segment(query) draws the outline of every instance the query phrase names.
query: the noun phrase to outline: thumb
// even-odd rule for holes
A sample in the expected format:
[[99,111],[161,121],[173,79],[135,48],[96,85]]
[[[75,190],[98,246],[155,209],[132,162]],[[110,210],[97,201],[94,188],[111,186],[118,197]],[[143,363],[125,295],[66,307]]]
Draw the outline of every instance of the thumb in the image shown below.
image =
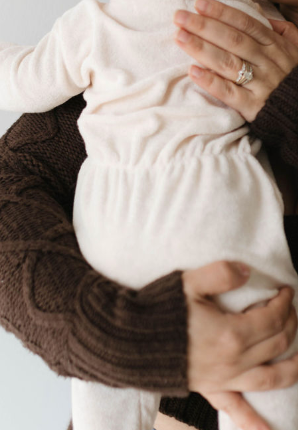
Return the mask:
[[273,20],[271,19],[269,20],[273,28],[273,30],[282,36],[295,45],[298,46],[298,30],[296,26],[292,23],[287,21]]
[[[240,393],[232,392],[224,392],[220,393],[216,393],[208,395],[207,399],[212,406],[217,410],[221,410],[227,414],[237,427],[243,430],[257,429],[264,430],[270,430],[270,427],[268,425],[247,402]],[[229,423],[226,423],[226,427],[230,427]],[[225,420],[226,420],[226,417],[221,417]]]
[[249,267],[242,263],[222,261],[217,261],[194,270],[190,270],[183,272],[182,277],[184,285],[184,290],[187,295],[194,297],[198,295],[207,296],[220,294],[240,287],[246,283],[249,277],[250,271]]

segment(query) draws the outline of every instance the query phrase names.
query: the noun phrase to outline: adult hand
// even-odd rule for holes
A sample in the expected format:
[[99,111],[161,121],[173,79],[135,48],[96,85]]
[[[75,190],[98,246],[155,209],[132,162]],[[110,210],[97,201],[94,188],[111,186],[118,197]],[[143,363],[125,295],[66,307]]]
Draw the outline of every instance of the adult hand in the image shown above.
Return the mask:
[[251,430],[255,428],[269,430],[268,425],[262,420],[245,400],[240,393],[244,391],[257,391],[283,388],[294,384],[298,379],[298,356],[270,365],[264,364],[285,352],[295,337],[297,326],[297,315],[292,305],[293,291],[290,287],[281,288],[279,294],[268,302],[265,307],[252,309],[240,314],[224,313],[212,300],[212,296],[240,287],[247,281],[249,274],[248,267],[236,263],[216,262],[201,268],[184,272],[182,276],[185,294],[187,298],[188,314],[188,372],[189,390],[201,393],[216,409],[223,410],[228,413],[236,425],[244,430]]
[[[189,70],[189,76],[194,82],[215,97],[236,110],[248,121],[253,121],[270,94],[298,63],[298,30],[291,22],[282,24],[288,30],[280,31],[282,35],[268,28],[258,21],[244,13],[236,9],[213,0],[197,0],[196,5],[197,14],[185,11],[176,11],[173,22],[180,28],[175,36],[175,43],[207,69],[192,65]],[[254,74],[253,80],[244,86],[239,86],[235,84],[243,60],[248,61],[252,66]]]

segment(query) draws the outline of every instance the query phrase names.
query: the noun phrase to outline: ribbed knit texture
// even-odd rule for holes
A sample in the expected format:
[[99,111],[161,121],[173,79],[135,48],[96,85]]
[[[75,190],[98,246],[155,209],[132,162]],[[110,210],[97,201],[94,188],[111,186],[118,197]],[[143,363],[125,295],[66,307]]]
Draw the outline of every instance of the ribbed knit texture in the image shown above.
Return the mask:
[[176,398],[162,398],[159,411],[165,414],[189,425],[202,430],[218,430],[218,425],[217,412],[203,397],[196,393],[191,393],[186,399]]
[[256,118],[250,125],[251,134],[261,139],[266,147],[267,151],[273,150],[277,150],[284,161],[289,164],[297,168],[298,160],[298,108],[297,104],[298,92],[298,66],[292,70],[292,71],[282,82],[276,90],[272,92],[265,105],[258,114]]
[[[123,288],[93,271],[80,255],[71,223],[72,206],[77,173],[86,155],[76,124],[77,119],[85,104],[83,97],[79,95],[50,112],[39,114],[25,114],[12,126],[1,140],[0,163],[0,265],[1,271],[0,296],[0,320],[3,327],[17,336],[26,348],[37,354],[59,375],[109,383],[116,386],[154,387],[168,396],[162,399],[160,411],[201,430],[217,430],[217,414],[204,398],[193,392],[183,399],[176,396],[187,395],[186,364],[187,334],[186,305],[182,291],[181,272],[175,272],[149,285],[138,292]],[[296,68],[272,94],[266,105],[251,126],[256,136],[260,136],[268,147],[282,148],[289,145],[291,150],[281,152],[285,161],[298,168],[298,103],[297,90],[298,68]],[[285,228],[295,268],[298,269],[298,216],[285,217]],[[275,108],[277,101],[272,105],[272,99],[279,100],[289,87],[292,95],[287,99],[293,110]],[[159,352],[152,360],[142,360],[143,345],[147,351]],[[116,344],[120,336],[125,347],[120,355]],[[273,139],[278,132],[281,140]],[[269,130],[275,128],[268,140]],[[136,314],[138,325],[134,324]],[[73,429],[70,422],[68,430]]]

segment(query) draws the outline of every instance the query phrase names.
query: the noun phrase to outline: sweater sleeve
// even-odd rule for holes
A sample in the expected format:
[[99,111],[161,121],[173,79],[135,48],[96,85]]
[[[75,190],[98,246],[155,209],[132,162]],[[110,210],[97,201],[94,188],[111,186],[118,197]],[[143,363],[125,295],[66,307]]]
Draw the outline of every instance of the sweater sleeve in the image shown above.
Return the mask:
[[83,0],[56,20],[51,31],[43,37],[36,46],[20,46],[12,43],[0,42],[0,109],[21,112],[43,112],[51,109],[80,93],[90,85],[91,79],[91,71],[90,56],[93,46],[93,33],[94,21],[92,17],[96,16],[96,9],[102,5],[95,0]]
[[71,222],[73,200],[77,173],[86,154],[76,123],[84,104],[83,98],[79,95],[51,112],[35,114],[24,114],[7,132],[0,141],[0,266],[1,270],[0,291],[0,321],[3,327],[17,336],[26,348],[37,354],[59,375],[101,382],[111,386],[123,387],[128,386],[156,391],[169,395],[184,396],[188,395],[187,382],[187,308],[182,286],[181,271],[175,271],[137,291],[112,282],[90,267],[80,253]]
[[277,151],[285,162],[297,169],[298,165],[298,66],[292,70],[292,71],[271,94],[267,100],[265,106],[261,109],[256,118],[250,125],[250,133],[255,136],[261,139],[268,151]]

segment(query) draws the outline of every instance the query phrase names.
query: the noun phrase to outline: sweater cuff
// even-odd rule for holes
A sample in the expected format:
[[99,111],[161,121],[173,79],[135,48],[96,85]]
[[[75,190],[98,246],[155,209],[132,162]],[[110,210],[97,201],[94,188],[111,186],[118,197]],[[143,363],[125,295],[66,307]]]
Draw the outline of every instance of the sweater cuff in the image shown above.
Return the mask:
[[197,393],[190,393],[188,397],[182,399],[180,398],[171,398],[163,397],[161,401],[159,411],[164,414],[174,418],[189,425],[201,430],[218,430],[218,425],[217,412],[207,401],[204,397]]
[[266,102],[265,106],[261,109],[254,121],[250,125],[250,133],[263,141],[267,148],[277,148],[283,143],[281,137],[282,136],[287,134],[290,129],[296,133],[297,133],[298,121],[298,110],[297,106],[298,90],[298,66],[293,69],[270,95]]
[[[181,276],[182,272],[178,270],[149,284],[139,291],[121,286],[99,276],[93,270],[89,279],[84,278],[76,304],[76,311],[77,317],[72,319],[73,327],[69,341],[70,362],[76,367],[74,372],[86,380],[99,380],[108,385],[114,386],[116,380],[118,387],[132,386],[145,390],[161,392],[166,395],[184,396],[188,394],[187,384],[187,306]],[[93,369],[93,374],[86,375],[87,369]]]

